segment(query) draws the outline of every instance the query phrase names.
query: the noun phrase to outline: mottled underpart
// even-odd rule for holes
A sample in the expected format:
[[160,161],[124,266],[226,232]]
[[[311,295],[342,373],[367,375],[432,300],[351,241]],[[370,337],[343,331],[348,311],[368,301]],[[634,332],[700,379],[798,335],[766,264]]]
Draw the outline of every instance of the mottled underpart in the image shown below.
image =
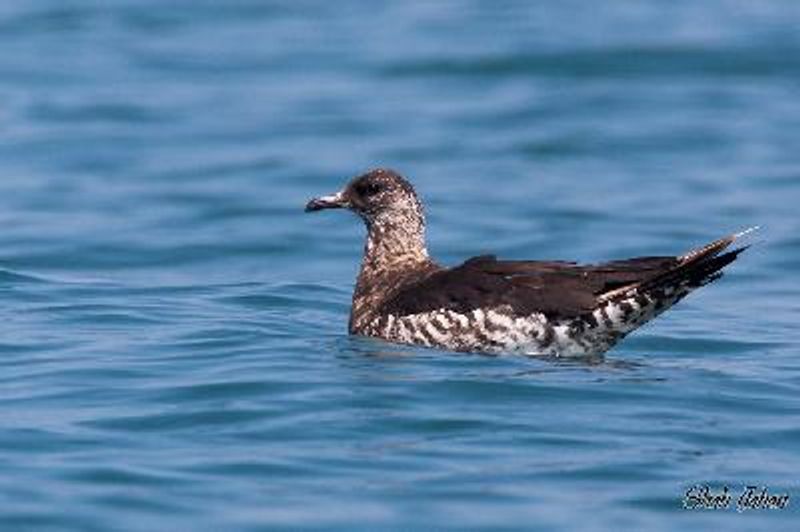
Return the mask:
[[538,313],[527,316],[514,316],[507,308],[479,309],[463,314],[446,309],[425,313],[402,316],[388,314],[375,316],[361,329],[361,334],[385,339],[391,341],[466,352],[477,351],[492,353],[519,353],[529,355],[557,356],[566,357],[600,355],[612,347],[629,333],[667,309],[691,291],[688,286],[678,290],[661,290],[648,294],[633,294],[618,301],[608,302],[587,315],[573,318],[551,319]]

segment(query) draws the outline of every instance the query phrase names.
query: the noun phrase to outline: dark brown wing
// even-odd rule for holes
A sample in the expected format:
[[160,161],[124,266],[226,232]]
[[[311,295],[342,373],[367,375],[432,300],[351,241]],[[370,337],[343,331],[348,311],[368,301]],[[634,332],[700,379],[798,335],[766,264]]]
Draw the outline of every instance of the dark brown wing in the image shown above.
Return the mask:
[[592,312],[600,302],[619,297],[628,297],[632,290],[648,291],[667,286],[699,286],[720,277],[722,268],[733,262],[746,247],[723,253],[734,241],[753,230],[748,230],[716,241],[677,257],[660,256],[614,261],[596,265],[580,265],[569,262],[501,261],[490,255],[475,257],[452,269],[440,270],[423,279],[404,288],[384,304],[382,311],[402,315],[445,309],[466,313],[479,308],[494,308],[507,305],[519,316],[539,312],[549,317],[570,317]]
[[464,313],[480,308],[492,308],[507,305],[518,315],[528,315],[534,312],[540,312],[551,317],[575,316],[591,311],[596,307],[598,296],[613,290],[664,274],[679,263],[676,257],[645,257],[596,265],[583,266],[568,262],[500,261],[493,256],[479,256],[471,259],[459,266],[436,272],[426,278],[403,289],[387,302],[381,310],[394,314],[405,315],[443,309]]

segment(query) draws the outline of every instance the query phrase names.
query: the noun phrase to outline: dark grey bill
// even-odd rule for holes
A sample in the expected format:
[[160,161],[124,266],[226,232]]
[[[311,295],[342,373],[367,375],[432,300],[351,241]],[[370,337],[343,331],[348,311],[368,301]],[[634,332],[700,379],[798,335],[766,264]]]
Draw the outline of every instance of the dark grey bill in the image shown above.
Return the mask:
[[312,199],[307,204],[305,208],[306,213],[325,209],[344,208],[348,206],[347,200],[342,192],[340,192],[335,194]]

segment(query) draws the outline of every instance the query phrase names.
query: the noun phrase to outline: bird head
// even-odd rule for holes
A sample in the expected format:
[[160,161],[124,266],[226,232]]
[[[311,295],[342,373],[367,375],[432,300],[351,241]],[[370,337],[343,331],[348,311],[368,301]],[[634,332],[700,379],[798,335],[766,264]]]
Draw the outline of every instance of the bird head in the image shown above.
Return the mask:
[[312,199],[306,205],[306,213],[326,209],[343,208],[348,209],[358,215],[370,226],[376,223],[389,222],[416,221],[424,224],[421,204],[411,184],[396,172],[388,169],[375,169],[353,178],[345,188],[337,193]]

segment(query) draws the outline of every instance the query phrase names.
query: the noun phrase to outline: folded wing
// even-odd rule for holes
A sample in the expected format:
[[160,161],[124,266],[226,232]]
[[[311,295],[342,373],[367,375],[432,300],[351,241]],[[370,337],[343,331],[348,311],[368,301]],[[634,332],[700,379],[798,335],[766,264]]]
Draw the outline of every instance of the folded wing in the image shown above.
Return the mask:
[[572,262],[544,261],[504,261],[490,255],[475,257],[456,267],[439,271],[401,290],[384,304],[384,311],[397,315],[408,315],[444,309],[466,314],[474,310],[508,306],[517,315],[529,315],[535,312],[541,313],[550,318],[568,318],[591,312],[602,302],[617,297],[624,297],[632,291],[645,290],[684,283],[698,286],[718,278],[721,268],[733,261],[743,248],[720,255],[739,235],[732,235],[677,257],[661,256],[633,258],[594,265],[580,265]]

